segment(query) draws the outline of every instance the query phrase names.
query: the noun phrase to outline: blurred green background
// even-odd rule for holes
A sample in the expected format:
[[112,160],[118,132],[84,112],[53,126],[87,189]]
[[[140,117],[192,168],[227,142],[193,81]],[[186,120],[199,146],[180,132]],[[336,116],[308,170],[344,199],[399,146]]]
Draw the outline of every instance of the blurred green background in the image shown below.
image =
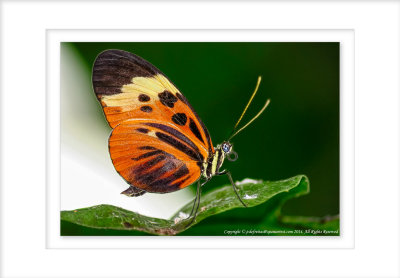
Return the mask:
[[[242,123],[243,124],[258,112],[268,98],[272,99],[270,105],[260,118],[231,141],[240,158],[234,162],[225,161],[222,169],[227,168],[232,172],[234,180],[248,178],[270,180],[278,180],[301,174],[309,176],[311,189],[310,194],[300,198],[291,200],[284,206],[283,213],[291,215],[318,216],[339,214],[339,54],[340,45],[336,42],[278,43],[196,43],[85,43],[62,43],[63,47],[73,47],[84,62],[87,71],[91,71],[94,60],[101,51],[108,49],[120,49],[132,52],[149,61],[163,72],[180,90],[190,102],[209,130],[214,146],[220,143],[227,138],[253,91],[259,74],[263,78],[258,92]],[[203,192],[228,183],[227,177],[215,177],[203,188]],[[94,102],[89,105],[97,105],[97,118],[107,126],[99,104]],[[87,82],[91,83],[89,74]]]

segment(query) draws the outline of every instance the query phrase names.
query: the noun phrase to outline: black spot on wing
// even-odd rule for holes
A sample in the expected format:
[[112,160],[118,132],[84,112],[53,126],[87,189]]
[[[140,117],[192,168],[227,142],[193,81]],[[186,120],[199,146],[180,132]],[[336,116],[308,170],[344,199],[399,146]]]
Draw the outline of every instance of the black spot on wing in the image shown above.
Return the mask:
[[166,90],[161,93],[158,94],[159,99],[161,103],[165,106],[170,107],[168,108],[172,108],[174,107],[174,103],[178,101],[178,98],[175,96],[170,92]]
[[185,125],[187,121],[187,118],[186,114],[182,113],[177,113],[172,116],[172,121],[176,124],[181,125],[179,126],[183,126]]
[[149,106],[143,106],[139,109],[143,112],[149,113],[152,112],[153,109]]
[[211,148],[212,144],[211,143],[211,138],[208,131],[206,127],[199,117],[196,112],[193,108],[188,101],[181,93],[177,92],[176,95],[180,101],[181,101],[189,107],[189,108],[193,113],[200,124],[202,128],[205,135],[206,135],[206,139],[208,143],[209,151],[210,154],[211,152]]
[[196,124],[193,120],[193,119],[190,118],[189,125],[189,127],[192,132],[196,137],[197,138],[204,144],[204,141],[198,128]]
[[150,97],[148,95],[144,94],[140,94],[138,97],[138,100],[141,102],[146,102],[150,101]]
[[141,133],[147,134],[149,131],[149,129],[143,128],[138,128],[135,130]]

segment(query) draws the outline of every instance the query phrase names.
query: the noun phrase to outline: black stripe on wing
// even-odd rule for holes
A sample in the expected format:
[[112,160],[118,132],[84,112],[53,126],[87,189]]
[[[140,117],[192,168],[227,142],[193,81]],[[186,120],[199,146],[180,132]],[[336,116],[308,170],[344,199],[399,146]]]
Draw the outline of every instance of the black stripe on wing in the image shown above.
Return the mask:
[[131,83],[132,78],[137,77],[149,77],[161,73],[157,68],[147,61],[136,55],[122,50],[106,50],[98,55],[93,66],[92,78],[93,86],[96,95],[111,95],[121,93],[120,89],[124,85]]
[[132,169],[132,183],[144,184],[146,187],[146,191],[151,192],[156,192],[165,193],[178,190],[180,185],[190,178],[190,172],[186,165],[178,160],[175,156],[157,148],[149,146],[145,146],[140,149],[145,149],[149,151],[137,157],[131,159],[138,161],[148,159],[147,161],[142,164],[137,166]]
[[190,157],[195,161],[197,161],[201,158],[200,157],[201,154],[194,151],[190,148],[188,147],[184,144],[174,138],[173,137],[161,132],[156,132],[156,136],[162,141],[172,146],[178,150],[184,153]]
[[[198,148],[189,138],[179,131],[169,126],[157,123],[144,123],[145,125],[157,128],[160,130],[165,131],[163,132],[156,132],[156,136],[162,141],[174,147],[178,150],[186,154],[194,160],[197,161],[204,161],[204,156],[200,152]],[[165,134],[164,132],[169,133]],[[184,142],[185,144],[181,143]]]

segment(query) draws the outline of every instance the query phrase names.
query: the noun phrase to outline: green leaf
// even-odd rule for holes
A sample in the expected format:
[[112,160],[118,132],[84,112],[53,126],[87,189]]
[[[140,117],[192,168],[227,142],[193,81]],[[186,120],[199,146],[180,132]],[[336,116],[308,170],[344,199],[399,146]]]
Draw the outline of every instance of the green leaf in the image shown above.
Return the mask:
[[[90,228],[126,231],[136,231],[132,234],[138,234],[171,235],[182,234],[188,236],[193,229],[193,234],[210,235],[226,235],[226,231],[238,228],[232,221],[220,221],[222,216],[241,218],[241,214],[245,214],[242,218],[251,221],[247,227],[253,229],[283,229],[282,231],[304,228],[305,229],[319,229],[322,225],[321,219],[317,218],[311,219],[281,216],[281,206],[289,199],[309,193],[309,182],[307,176],[301,175],[284,180],[278,181],[250,181],[237,186],[241,196],[249,208],[244,208],[236,196],[230,184],[218,189],[202,194],[199,210],[195,221],[189,227],[190,220],[186,219],[194,205],[192,201],[185,205],[169,220],[149,217],[111,205],[101,205],[69,211],[61,211],[61,218],[62,222]],[[323,222],[330,224],[329,228],[338,230],[338,220],[333,225],[330,220]],[[257,209],[254,214],[258,218],[248,217],[247,211]],[[274,235],[288,235],[285,233],[274,233]],[[217,219],[217,223],[213,223],[213,219]],[[197,223],[204,221],[204,225]],[[206,226],[205,230],[200,226]]]

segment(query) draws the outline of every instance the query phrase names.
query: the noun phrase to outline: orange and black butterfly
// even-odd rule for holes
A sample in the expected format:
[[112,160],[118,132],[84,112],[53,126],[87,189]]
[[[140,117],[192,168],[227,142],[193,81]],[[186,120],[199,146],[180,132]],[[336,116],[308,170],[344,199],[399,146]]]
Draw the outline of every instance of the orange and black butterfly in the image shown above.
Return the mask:
[[257,87],[228,140],[214,148],[208,130],[183,94],[176,87],[161,71],[145,60],[131,53],[120,50],[107,50],[98,55],[94,63],[92,77],[94,91],[103,108],[106,119],[113,130],[109,138],[109,152],[115,169],[130,186],[121,193],[132,197],[141,196],[147,192],[154,193],[165,193],[177,191],[190,185],[197,181],[197,192],[190,218],[196,206],[196,215],[200,201],[201,187],[215,175],[227,175],[239,200],[246,206],[240,197],[229,171],[220,169],[225,158],[236,161],[237,155],[233,150],[229,140],[247,126],[261,114],[268,105],[269,100],[255,117],[240,129],[236,131],[237,126],[246,111],[258,88],[261,78],[258,78]]

